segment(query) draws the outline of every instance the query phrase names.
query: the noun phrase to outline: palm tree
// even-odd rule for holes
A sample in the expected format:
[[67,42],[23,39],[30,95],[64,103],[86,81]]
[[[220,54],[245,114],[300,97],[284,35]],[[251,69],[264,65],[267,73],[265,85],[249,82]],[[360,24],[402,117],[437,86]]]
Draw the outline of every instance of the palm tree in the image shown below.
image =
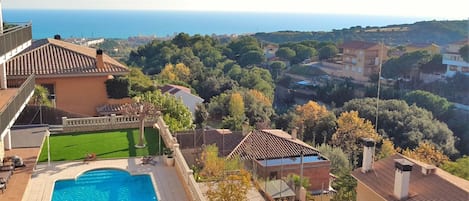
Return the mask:
[[161,114],[160,109],[153,104],[151,103],[142,101],[142,102],[138,101],[138,102],[132,104],[128,104],[124,105],[121,111],[124,115],[129,116],[135,116],[139,118],[139,129],[140,135],[138,144],[134,147],[141,148],[145,147],[144,140],[144,123],[146,118],[151,117],[156,117],[160,115]]
[[49,91],[44,87],[40,85],[35,85],[34,93],[31,99],[30,104],[34,105],[39,106],[40,123],[42,124],[42,106],[46,106],[48,107],[52,106],[52,102],[50,101],[48,97],[49,95]]

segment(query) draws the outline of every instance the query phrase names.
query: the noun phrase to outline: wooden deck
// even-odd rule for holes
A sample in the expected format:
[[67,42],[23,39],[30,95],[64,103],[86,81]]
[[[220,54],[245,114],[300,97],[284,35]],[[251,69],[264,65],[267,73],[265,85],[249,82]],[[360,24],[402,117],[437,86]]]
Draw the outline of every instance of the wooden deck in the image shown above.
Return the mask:
[[24,167],[20,167],[15,169],[14,173],[10,179],[7,184],[7,188],[2,195],[0,193],[0,201],[21,201],[24,193],[26,189],[27,185],[30,180],[40,149],[38,148],[17,148],[19,149],[5,150],[5,156],[10,156],[15,155],[20,156],[23,160],[26,166]]
[[6,89],[0,89],[0,111],[2,111],[4,106],[6,106],[6,105],[15,94],[16,96],[16,94],[18,90],[17,88],[10,88]]

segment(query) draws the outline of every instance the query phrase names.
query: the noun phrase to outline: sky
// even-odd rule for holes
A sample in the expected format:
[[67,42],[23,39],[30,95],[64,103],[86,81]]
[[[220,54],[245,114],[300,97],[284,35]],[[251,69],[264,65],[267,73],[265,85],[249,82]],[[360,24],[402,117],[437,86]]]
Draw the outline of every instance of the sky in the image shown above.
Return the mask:
[[447,0],[443,1],[417,0],[317,0],[0,0],[4,9],[110,9],[133,10],[171,10],[194,11],[224,11],[267,12],[307,13],[322,14],[342,14],[365,15],[395,16],[410,17],[423,17],[441,20],[465,19],[469,19],[469,4],[467,0]]

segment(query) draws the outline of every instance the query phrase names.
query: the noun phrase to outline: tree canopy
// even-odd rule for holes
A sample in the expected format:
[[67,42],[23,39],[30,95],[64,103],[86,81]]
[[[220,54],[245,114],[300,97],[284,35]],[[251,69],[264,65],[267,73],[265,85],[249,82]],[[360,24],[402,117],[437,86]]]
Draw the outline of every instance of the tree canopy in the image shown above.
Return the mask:
[[453,104],[449,102],[446,98],[439,96],[429,92],[420,90],[415,90],[417,91],[412,91],[408,93],[404,96],[404,100],[410,105],[415,104],[418,106],[428,110],[429,111],[437,118],[439,119],[443,119],[446,114],[447,116],[453,106]]
[[[453,155],[459,152],[455,148],[456,139],[453,135],[453,131],[449,130],[446,124],[433,118],[433,115],[428,111],[415,105],[409,106],[404,100],[380,100],[379,105],[378,128],[381,134],[391,139],[397,147],[406,148],[416,148],[420,142],[429,141],[433,143],[437,148],[441,150],[447,155]],[[344,104],[340,111],[357,111],[360,116],[376,124],[376,99],[372,98],[364,98],[362,99],[354,99]]]

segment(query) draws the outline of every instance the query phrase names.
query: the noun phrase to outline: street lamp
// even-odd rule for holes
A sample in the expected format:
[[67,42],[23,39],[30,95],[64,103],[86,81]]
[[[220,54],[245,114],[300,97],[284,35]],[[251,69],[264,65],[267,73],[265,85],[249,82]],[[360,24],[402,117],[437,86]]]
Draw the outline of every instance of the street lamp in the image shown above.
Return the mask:
[[50,165],[50,157],[51,159],[50,154],[50,132],[48,128],[45,132],[45,134],[47,138],[47,143],[48,159],[48,168]]

